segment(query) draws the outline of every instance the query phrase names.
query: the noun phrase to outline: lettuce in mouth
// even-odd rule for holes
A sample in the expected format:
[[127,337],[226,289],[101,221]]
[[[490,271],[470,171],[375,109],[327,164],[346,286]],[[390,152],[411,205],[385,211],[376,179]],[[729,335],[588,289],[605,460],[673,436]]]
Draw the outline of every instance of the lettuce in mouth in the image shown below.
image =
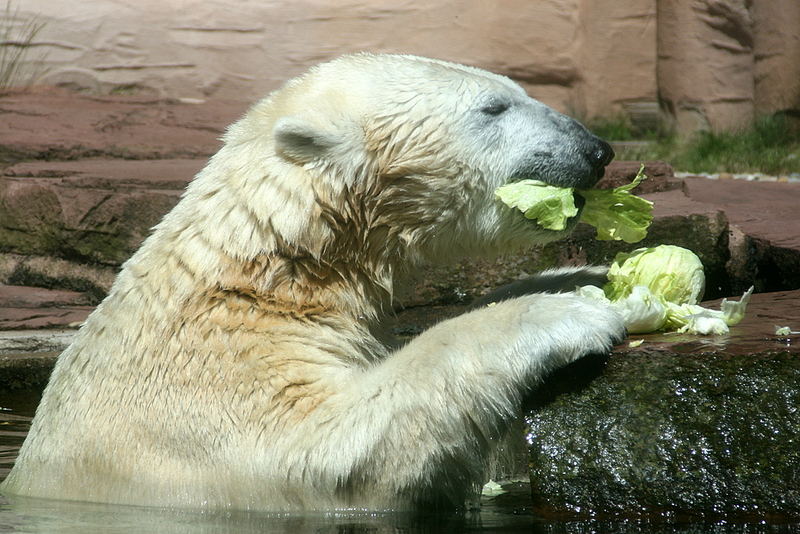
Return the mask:
[[568,219],[575,216],[579,211],[575,204],[574,193],[585,199],[585,204],[579,220],[596,227],[598,240],[621,240],[631,244],[643,239],[653,218],[652,211],[653,203],[630,192],[646,178],[643,163],[632,183],[609,190],[589,189],[588,190],[556,187],[537,180],[523,180],[502,186],[495,190],[496,197],[509,207],[522,211],[526,218],[534,220],[545,229],[561,231],[566,228]]

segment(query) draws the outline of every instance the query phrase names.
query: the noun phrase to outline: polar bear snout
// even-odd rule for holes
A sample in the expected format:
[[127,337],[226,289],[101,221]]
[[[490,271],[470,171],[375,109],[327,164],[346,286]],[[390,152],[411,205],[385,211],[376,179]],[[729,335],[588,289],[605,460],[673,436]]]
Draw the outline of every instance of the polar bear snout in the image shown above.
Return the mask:
[[526,105],[518,106],[519,112],[518,122],[506,132],[509,138],[514,140],[514,145],[524,150],[516,165],[510,181],[525,179],[536,179],[560,187],[570,187],[584,189],[592,188],[605,173],[605,168],[615,156],[614,151],[608,143],[591,132],[580,122],[549,107],[533,99],[528,99]]
[[583,161],[577,165],[575,174],[572,178],[572,183],[564,184],[583,189],[592,188],[605,174],[605,168],[613,159],[615,155],[614,151],[610,144],[590,132],[581,124],[573,119],[569,118],[571,125],[569,131],[575,138],[575,145]]
[[595,137],[592,141],[586,156],[590,164],[594,169],[598,180],[603,177],[605,168],[613,159],[615,155],[612,147],[605,141],[599,138]]

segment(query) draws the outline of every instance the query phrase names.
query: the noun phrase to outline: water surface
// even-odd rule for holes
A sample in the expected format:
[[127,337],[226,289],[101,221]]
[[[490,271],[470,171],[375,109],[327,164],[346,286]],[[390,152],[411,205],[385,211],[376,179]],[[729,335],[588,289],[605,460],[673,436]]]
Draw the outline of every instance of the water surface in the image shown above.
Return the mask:
[[[510,492],[494,498],[484,498],[480,512],[411,514],[394,513],[278,514],[247,512],[214,512],[68,502],[0,495],[0,533],[107,534],[161,533],[166,534],[230,534],[271,533],[302,534],[407,534],[463,532],[570,534],[610,533],[713,533],[717,534],[784,533],[800,532],[800,524],[773,524],[761,519],[739,522],[716,520],[712,522],[684,522],[669,518],[601,520],[591,518],[547,518],[538,516],[530,509],[528,487],[522,483],[506,487]],[[29,428],[39,397],[36,393],[16,395],[10,398],[0,393],[0,481],[6,476]]]

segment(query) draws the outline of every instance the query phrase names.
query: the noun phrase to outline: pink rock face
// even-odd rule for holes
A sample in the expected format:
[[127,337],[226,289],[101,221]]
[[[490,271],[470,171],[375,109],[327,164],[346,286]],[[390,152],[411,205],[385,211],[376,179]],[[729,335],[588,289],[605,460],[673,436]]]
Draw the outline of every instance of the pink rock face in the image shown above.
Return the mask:
[[755,238],[764,239],[777,246],[800,250],[800,216],[798,216],[798,204],[800,200],[800,187],[796,184],[772,182],[752,182],[740,180],[719,181],[700,178],[689,178],[685,180],[687,196],[697,202],[715,206],[727,213],[731,224],[738,226],[743,232]]
[[510,0],[501,4],[450,0],[392,2],[378,1],[341,3],[312,0],[247,3],[246,7],[219,0],[193,1],[189,10],[184,2],[141,1],[122,5],[112,0],[91,0],[78,6],[66,0],[28,0],[20,8],[22,16],[36,16],[46,25],[37,37],[37,49],[47,53],[40,84],[62,84],[93,93],[123,92],[177,98],[254,100],[314,64],[354,51],[397,52],[435,57],[485,68],[516,78],[534,96],[561,110],[589,116],[621,112],[623,103],[656,100],[654,0],[622,0],[589,4],[578,0]]
[[756,110],[758,114],[770,113],[777,110],[796,109],[800,108],[800,39],[798,35],[800,16],[800,3],[792,0],[753,1],[754,43],[756,61],[754,68],[755,96]]
[[314,64],[353,51],[413,53],[474,65],[510,76],[521,83],[535,97],[556,108],[583,117],[613,117],[626,112],[634,119],[644,111],[648,122],[657,118],[657,94],[664,99],[666,110],[682,132],[703,128],[721,129],[746,123],[753,115],[800,108],[800,4],[795,0],[678,0],[666,3],[649,0],[608,0],[597,2],[570,0],[510,0],[500,4],[449,0],[393,2],[379,1],[342,3],[310,0],[253,3],[235,7],[221,0],[203,0],[191,3],[145,0],[121,5],[113,0],[90,0],[77,5],[67,0],[28,0],[20,4],[19,19],[36,19],[45,25],[34,41],[34,51],[24,68],[37,84],[62,85],[94,94],[116,93],[189,99],[209,98],[253,101]]
[[799,37],[800,4],[793,0],[750,1],[746,0],[677,0],[669,2],[658,2],[658,54],[657,67],[660,97],[678,131],[686,133],[700,129],[733,130],[747,126],[757,114],[766,114],[788,109],[797,109],[800,105],[800,41]]
[[15,159],[69,159],[104,156],[132,159],[207,157],[217,151],[221,145],[219,138],[227,125],[234,121],[246,108],[245,103],[221,101],[200,105],[155,99],[118,96],[106,98],[77,95],[62,89],[39,89],[25,94],[13,93],[2,96],[3,121],[0,130],[0,145]]
[[51,328],[74,326],[86,319],[94,307],[85,305],[86,299],[82,293],[70,291],[4,285],[0,285],[0,330]]
[[[656,160],[645,163],[644,174],[648,177],[636,187],[634,193],[639,196],[650,193],[682,189],[682,181],[675,178],[673,168],[667,163]],[[596,186],[599,189],[611,189],[632,183],[643,163],[635,161],[613,161],[606,167],[605,175]]]

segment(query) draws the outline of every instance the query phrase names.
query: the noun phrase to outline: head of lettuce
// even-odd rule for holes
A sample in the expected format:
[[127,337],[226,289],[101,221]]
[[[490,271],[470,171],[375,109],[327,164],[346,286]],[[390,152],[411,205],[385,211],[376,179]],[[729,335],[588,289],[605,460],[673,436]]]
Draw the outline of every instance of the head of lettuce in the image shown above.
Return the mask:
[[705,277],[701,261],[693,252],[685,248],[669,245],[663,245],[655,247],[638,249],[632,252],[618,254],[608,272],[608,282],[602,289],[594,286],[577,287],[577,294],[603,301],[614,307],[622,316],[629,333],[647,333],[659,331],[674,331],[693,334],[725,334],[743,318],[753,288],[749,289],[738,302],[724,299],[718,311],[698,305],[705,287]]
[[523,180],[507,184],[495,190],[496,197],[509,207],[520,210],[526,218],[531,219],[544,228],[557,231],[564,230],[569,219],[577,215],[579,210],[575,203],[575,193],[586,201],[579,220],[596,228],[598,240],[621,240],[631,244],[643,239],[652,220],[653,203],[630,192],[646,178],[643,164],[633,181],[629,184],[608,190],[593,189],[581,190],[553,186],[537,180]]

